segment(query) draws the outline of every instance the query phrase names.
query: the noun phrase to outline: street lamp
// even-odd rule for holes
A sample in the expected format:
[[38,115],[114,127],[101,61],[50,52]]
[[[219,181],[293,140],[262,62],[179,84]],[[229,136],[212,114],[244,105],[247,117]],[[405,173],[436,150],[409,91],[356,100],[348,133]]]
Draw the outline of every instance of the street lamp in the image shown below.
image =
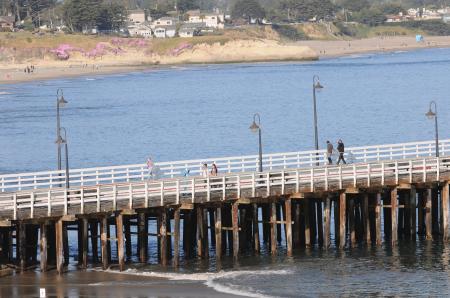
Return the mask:
[[[316,97],[316,90],[319,91],[324,88],[320,83],[319,78],[319,76],[315,75],[313,77],[313,97],[314,117],[314,122],[315,142],[315,151],[319,150],[318,131],[317,116]],[[319,165],[319,161],[318,152],[316,152],[316,157],[317,163],[316,162],[317,167]]]
[[[259,172],[262,172],[263,170],[262,159],[262,146],[261,127],[260,117],[259,113],[255,113],[253,117],[253,122],[251,126],[249,127],[252,132],[254,133],[258,133],[259,135]],[[258,121],[256,123],[256,117]]]
[[[425,114],[427,118],[431,120],[434,118],[435,122],[435,143],[436,157],[439,157],[439,144],[438,129],[437,110],[437,105],[435,101],[431,101],[429,107],[429,111]],[[432,107],[434,104],[434,111],[433,113]]]
[[57,88],[56,107],[56,118],[57,126],[56,130],[57,134],[57,152],[58,154],[57,158],[58,166],[58,170],[61,170],[62,166],[61,165],[61,143],[58,143],[58,142],[61,138],[60,131],[61,130],[60,123],[60,108],[62,108],[68,103],[64,98],[63,91],[60,87],[58,90]]
[[70,184],[69,183],[70,178],[69,173],[69,165],[68,148],[67,135],[66,130],[64,127],[60,127],[60,131],[61,129],[64,133],[64,137],[63,139],[60,133],[55,143],[58,144],[59,148],[62,144],[64,144],[65,150],[65,184],[66,188],[69,188]]

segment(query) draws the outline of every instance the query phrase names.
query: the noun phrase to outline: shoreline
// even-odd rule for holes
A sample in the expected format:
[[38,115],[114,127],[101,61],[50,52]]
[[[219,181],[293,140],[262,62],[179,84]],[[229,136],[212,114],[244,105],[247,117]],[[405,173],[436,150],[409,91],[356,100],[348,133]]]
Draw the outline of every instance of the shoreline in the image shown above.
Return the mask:
[[244,296],[219,291],[214,288],[209,286],[202,280],[173,280],[163,277],[114,272],[91,270],[77,270],[69,270],[62,275],[58,275],[55,270],[42,273],[37,270],[23,273],[18,273],[0,278],[0,297],[39,297],[40,289],[45,289],[46,293],[46,297],[66,297],[70,296],[83,297],[148,297],[151,292],[151,297],[196,297],[239,298]]
[[389,53],[397,51],[410,51],[423,49],[442,48],[450,48],[450,36],[442,36],[426,37],[424,42],[417,43],[414,36],[400,36],[396,37],[380,37],[356,40],[313,40],[301,41],[287,45],[299,46],[310,48],[317,56],[317,58],[306,56],[302,59],[277,59],[262,56],[257,59],[249,59],[222,61],[221,60],[215,61],[194,62],[190,61],[174,61],[171,63],[141,63],[139,64],[134,61],[128,64],[124,61],[114,64],[110,61],[106,62],[94,60],[86,67],[82,67],[82,61],[56,62],[52,61],[46,65],[45,61],[40,61],[41,65],[36,68],[36,72],[29,74],[23,72],[23,65],[18,65],[15,67],[10,67],[0,66],[0,85],[6,85],[65,78],[71,78],[118,74],[157,69],[166,69],[178,66],[234,64],[241,63],[258,63],[314,61],[324,59],[330,59],[360,54],[374,54]]

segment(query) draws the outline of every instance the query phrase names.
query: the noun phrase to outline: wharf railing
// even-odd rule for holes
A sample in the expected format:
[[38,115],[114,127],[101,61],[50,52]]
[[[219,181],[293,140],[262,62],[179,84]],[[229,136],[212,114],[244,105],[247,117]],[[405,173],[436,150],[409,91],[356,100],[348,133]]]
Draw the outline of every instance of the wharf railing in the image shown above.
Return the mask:
[[91,212],[103,212],[124,209],[143,208],[176,204],[185,201],[195,203],[213,201],[221,201],[232,198],[263,196],[273,195],[272,190],[276,189],[279,194],[292,193],[337,190],[352,187],[364,187],[394,185],[405,183],[435,182],[444,179],[450,179],[450,156],[445,157],[373,162],[334,166],[324,166],[307,168],[285,169],[275,169],[260,173],[254,172],[230,173],[212,177],[186,177],[170,178],[157,181],[152,180],[91,186],[75,186],[68,189],[59,188],[49,189],[36,189],[11,193],[0,193],[0,219],[12,219],[35,218],[37,209],[41,212],[39,216],[55,216],[54,210],[59,210],[57,215],[80,214]]
[[[149,179],[157,180],[178,177],[186,175],[199,177],[203,163],[216,164],[220,173],[251,172],[258,170],[258,155],[249,155],[245,156],[228,157],[162,162],[155,162],[151,175],[145,163],[128,165],[75,169],[69,170],[69,186],[78,186],[108,184],[136,181],[143,181]],[[346,148],[345,158],[351,163],[355,163],[388,160],[400,160],[423,157],[430,157],[435,155],[435,141],[405,143]],[[60,188],[65,186],[66,178],[64,170],[57,171],[38,172],[0,175],[0,192],[10,192],[33,189]],[[263,154],[263,166],[265,171],[281,169],[314,167],[316,164],[323,165],[327,163],[326,150]],[[439,142],[439,148],[441,155],[448,155],[450,151],[450,139],[446,139]],[[334,159],[338,156],[335,152]]]

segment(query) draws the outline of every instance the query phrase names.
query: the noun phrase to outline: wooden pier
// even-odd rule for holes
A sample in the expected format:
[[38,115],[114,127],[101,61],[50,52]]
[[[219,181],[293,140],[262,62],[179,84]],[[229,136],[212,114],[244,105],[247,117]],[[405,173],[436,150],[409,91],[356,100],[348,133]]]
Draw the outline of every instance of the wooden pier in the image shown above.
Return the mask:
[[[161,179],[141,179],[110,183],[96,183],[92,185],[74,185],[69,188],[53,186],[36,187],[0,192],[0,261],[24,271],[39,265],[42,272],[54,268],[61,274],[69,264],[69,246],[78,248],[78,267],[85,268],[91,265],[101,266],[105,269],[112,265],[124,270],[128,262],[148,263],[150,254],[157,254],[161,266],[179,266],[181,258],[216,258],[219,262],[225,254],[238,259],[242,252],[259,254],[263,246],[275,256],[281,248],[290,256],[298,249],[328,249],[333,246],[339,249],[361,245],[397,245],[401,239],[415,240],[419,237],[429,240],[441,238],[447,241],[449,236],[449,201],[450,155],[438,158],[428,156],[359,162],[340,166],[286,167],[258,172],[252,171],[230,172],[210,177],[173,177]],[[68,231],[77,231],[77,243],[69,243]],[[157,248],[157,252],[148,251],[150,247]]]

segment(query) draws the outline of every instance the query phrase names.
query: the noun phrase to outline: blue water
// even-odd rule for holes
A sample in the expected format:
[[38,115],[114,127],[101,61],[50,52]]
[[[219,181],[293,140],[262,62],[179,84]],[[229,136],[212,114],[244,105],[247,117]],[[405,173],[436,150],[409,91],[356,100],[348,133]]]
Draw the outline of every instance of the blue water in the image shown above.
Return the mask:
[[55,105],[57,88],[63,88],[65,99],[70,102],[62,111],[62,125],[67,128],[71,167],[90,167],[144,162],[149,154],[157,161],[251,154],[257,153],[257,137],[248,130],[255,112],[261,113],[264,153],[313,149],[312,78],[314,74],[319,75],[324,89],[318,94],[319,136],[322,148],[328,138],[333,142],[342,137],[347,146],[425,140],[434,138],[433,123],[424,117],[430,99],[438,102],[441,137],[450,137],[449,127],[450,113],[448,108],[450,91],[450,49],[433,49],[412,52],[362,56],[301,63],[271,63],[173,67],[119,75],[75,78],[0,86],[0,173],[6,173],[52,169],[56,168]]
[[[319,132],[321,148],[327,139],[334,142],[340,137],[349,146],[428,140],[434,138],[434,125],[425,116],[431,99],[437,102],[441,138],[450,138],[450,82],[450,49],[431,49],[404,53],[366,55],[300,63],[272,63],[190,66],[156,69],[126,74],[65,79],[0,86],[0,173],[19,172],[52,169],[56,168],[55,121],[56,88],[63,88],[68,105],[62,111],[62,123],[68,133],[71,167],[87,167],[144,162],[148,155],[159,161],[257,153],[257,137],[248,130],[255,112],[261,113],[264,149],[265,153],[313,149],[314,144],[312,110],[312,76],[318,74],[325,88],[317,95],[319,116]],[[282,247],[278,257],[270,258],[264,246],[262,256],[243,255],[236,265],[229,256],[224,258],[221,272],[214,260],[182,260],[183,271],[187,276],[169,273],[169,277],[203,282],[215,289],[229,293],[290,297],[308,296],[450,296],[449,245],[436,242],[418,241],[414,243],[403,243],[395,249],[385,246],[378,248],[359,247],[341,252],[333,246],[330,251],[297,251],[293,258],[286,258]],[[157,266],[154,252],[150,261],[154,264],[135,270],[136,274],[165,271]],[[71,257],[77,255],[74,241],[71,245]],[[156,251],[155,242],[149,249]]]

